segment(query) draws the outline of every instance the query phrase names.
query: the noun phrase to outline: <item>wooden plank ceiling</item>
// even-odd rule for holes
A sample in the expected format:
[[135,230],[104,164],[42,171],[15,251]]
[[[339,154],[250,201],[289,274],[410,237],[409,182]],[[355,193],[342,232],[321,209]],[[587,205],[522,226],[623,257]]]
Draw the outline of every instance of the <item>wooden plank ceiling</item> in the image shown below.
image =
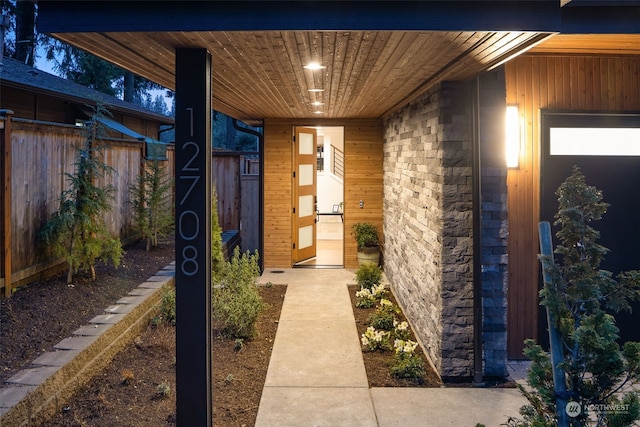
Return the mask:
[[557,54],[576,54],[599,55],[640,55],[640,34],[583,34],[577,35],[559,34],[544,41],[530,50],[531,53]]
[[[217,110],[250,123],[267,118],[381,118],[414,99],[433,85],[444,80],[463,80],[519,54],[548,35],[529,32],[458,32],[380,31],[305,31],[195,32],[80,33],[59,33],[54,36],[169,88],[174,88],[175,48],[206,47],[213,56],[213,107]],[[315,72],[302,67],[313,60],[327,68]],[[309,89],[323,89],[313,94]],[[324,105],[313,106],[314,101]]]

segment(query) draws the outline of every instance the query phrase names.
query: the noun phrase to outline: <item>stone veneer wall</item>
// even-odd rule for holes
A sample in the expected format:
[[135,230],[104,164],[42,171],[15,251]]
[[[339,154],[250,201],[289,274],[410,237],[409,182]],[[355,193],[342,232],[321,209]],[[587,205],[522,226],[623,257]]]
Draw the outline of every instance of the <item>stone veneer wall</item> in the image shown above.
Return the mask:
[[[473,373],[472,163],[471,104],[469,84],[461,82],[444,82],[384,121],[384,232],[385,238],[384,261],[385,271],[401,304],[411,321],[430,358],[443,377],[470,377]],[[506,354],[506,259],[506,171],[482,168],[487,181],[483,180],[483,205],[491,210],[483,213],[483,239],[489,246],[483,248],[483,264],[487,260],[483,276],[491,280],[483,284],[488,324],[484,325],[486,375],[505,375]],[[499,86],[500,78],[491,73],[488,78]],[[504,112],[504,81],[502,77],[502,108]],[[491,186],[485,194],[485,183]]]

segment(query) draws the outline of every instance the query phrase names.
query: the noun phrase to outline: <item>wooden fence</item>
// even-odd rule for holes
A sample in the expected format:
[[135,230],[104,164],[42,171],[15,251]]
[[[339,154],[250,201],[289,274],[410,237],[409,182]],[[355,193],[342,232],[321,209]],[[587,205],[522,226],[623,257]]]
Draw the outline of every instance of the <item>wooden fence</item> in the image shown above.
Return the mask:
[[[73,172],[76,151],[74,147],[80,145],[84,138],[83,129],[73,126],[11,118],[0,115],[0,181],[0,202],[2,222],[0,222],[0,250],[2,257],[0,268],[0,287],[4,287],[4,295],[9,296],[13,288],[48,275],[61,265],[61,261],[49,258],[39,245],[37,236],[39,231],[53,212],[59,208],[59,195],[68,185],[65,173]],[[259,182],[257,174],[257,162],[239,153],[226,153],[214,152],[212,162],[212,174],[218,190],[220,223],[224,231],[235,230],[239,231],[242,251],[258,249],[259,201]],[[117,171],[108,179],[116,189],[112,210],[104,216],[111,234],[126,242],[136,238],[133,221],[133,208],[129,198],[129,187],[135,183],[140,172],[145,146],[138,140],[108,140],[112,148],[105,153],[104,162]],[[172,177],[174,169],[174,151],[171,145],[167,153],[168,161],[166,165]]]
[[247,156],[241,153],[235,152],[214,151],[212,162],[212,173],[218,195],[218,212],[220,224],[223,230],[238,230],[240,234],[240,246],[243,251],[247,250],[252,251],[259,249],[259,211],[258,207],[259,201],[259,162],[251,156]]
[[[65,173],[73,173],[77,146],[81,145],[85,137],[83,129],[75,126],[4,117],[0,129],[2,136],[2,215],[3,219],[2,236],[2,264],[0,284],[4,289],[4,296],[10,296],[12,288],[52,273],[60,264],[60,260],[49,257],[38,242],[38,233],[47,220],[59,207],[59,198],[62,191],[68,188],[68,179]],[[135,238],[133,207],[129,199],[129,187],[134,185],[140,172],[144,151],[144,144],[133,140],[111,139],[107,141],[112,148],[104,153],[104,162],[116,171],[108,180],[115,189],[113,204],[114,208],[104,216],[110,233],[125,242]],[[173,150],[169,149],[167,154],[169,159],[168,170],[173,171]]]

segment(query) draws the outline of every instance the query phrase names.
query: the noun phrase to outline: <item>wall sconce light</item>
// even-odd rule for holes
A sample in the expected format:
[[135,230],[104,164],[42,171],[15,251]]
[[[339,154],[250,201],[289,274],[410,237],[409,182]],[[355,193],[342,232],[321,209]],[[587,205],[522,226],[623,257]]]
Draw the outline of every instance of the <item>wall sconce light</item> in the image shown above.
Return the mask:
[[521,144],[521,137],[520,120],[518,106],[513,105],[509,105],[506,107],[505,128],[506,163],[508,168],[517,168],[519,164]]

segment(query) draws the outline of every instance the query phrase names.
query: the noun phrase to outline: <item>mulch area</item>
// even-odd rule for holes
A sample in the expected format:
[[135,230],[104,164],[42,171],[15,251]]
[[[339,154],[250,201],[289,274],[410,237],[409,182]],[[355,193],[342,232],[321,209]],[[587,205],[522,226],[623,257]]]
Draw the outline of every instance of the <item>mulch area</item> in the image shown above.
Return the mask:
[[[389,370],[390,364],[393,358],[393,350],[369,352],[363,352],[364,363],[369,383],[369,387],[441,387],[443,384],[436,372],[432,369],[419,345],[414,353],[422,358],[425,362],[425,372],[422,377],[415,379],[400,379],[392,377]],[[363,334],[369,325],[369,317],[375,312],[376,307],[369,308],[365,309],[356,307],[356,300],[355,293],[360,290],[360,286],[352,285],[348,287],[359,337]],[[385,297],[385,298],[397,306],[397,302],[390,290]],[[402,313],[397,315],[396,319],[398,322],[407,321],[406,317]],[[411,339],[415,341],[415,335],[411,331]]]
[[100,263],[96,265],[97,280],[92,282],[87,274],[80,273],[75,276],[73,285],[66,285],[66,274],[32,283],[18,288],[10,298],[0,300],[0,380],[0,384],[17,372],[26,367],[41,354],[52,350],[53,346],[97,315],[102,314],[104,309],[109,306],[174,260],[174,248],[173,239],[161,241],[159,246],[148,253],[141,242],[128,246],[119,268]]
[[[44,425],[57,427],[66,426],[121,426],[152,427],[176,425],[175,364],[175,328],[166,326],[150,327],[119,353],[105,370],[82,388],[63,406],[63,410]],[[215,330],[212,344],[213,372],[213,420],[215,426],[249,426],[254,425],[277,328],[277,323],[287,286],[261,287],[261,297],[268,307],[258,318],[256,338],[238,344],[235,340],[223,337]]]
[[[150,252],[145,252],[142,242],[128,247],[120,269],[97,265],[97,282],[91,282],[87,277],[78,276],[73,286],[67,286],[64,275],[22,287],[9,299],[0,301],[2,311],[0,333],[1,361],[0,380],[5,380],[67,336],[174,259],[173,241],[166,241]],[[114,358],[111,364],[62,405],[60,412],[44,426],[123,426],[150,427],[175,425],[175,327],[150,325],[147,329]],[[254,426],[284,297],[286,285],[261,286],[261,296],[268,306],[258,320],[256,338],[239,343],[214,331],[213,348],[213,406],[214,426]],[[441,387],[441,381],[425,361],[427,373],[418,381],[395,379],[389,373],[389,363],[393,354],[389,352],[363,353],[370,387]],[[367,328],[367,320],[374,309],[355,309],[355,291],[360,288],[353,286],[349,288],[359,335]],[[389,293],[388,298],[395,303],[393,295]],[[405,320],[401,314],[398,321]]]

